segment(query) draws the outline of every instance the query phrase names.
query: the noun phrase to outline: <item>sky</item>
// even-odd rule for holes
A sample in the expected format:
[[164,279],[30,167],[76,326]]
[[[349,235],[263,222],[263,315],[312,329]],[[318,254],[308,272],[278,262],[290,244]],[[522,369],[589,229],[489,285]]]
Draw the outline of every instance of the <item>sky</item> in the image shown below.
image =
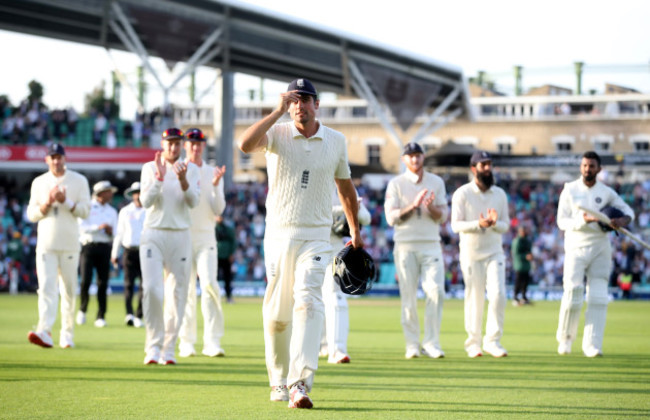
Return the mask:
[[[304,23],[317,26],[459,67],[466,77],[475,76],[479,70],[485,71],[500,91],[511,95],[514,91],[513,66],[523,66],[523,90],[549,83],[573,89],[576,84],[573,62],[584,61],[583,92],[602,92],[606,83],[615,83],[650,94],[650,32],[646,28],[650,15],[650,1],[642,0],[547,0],[543,1],[499,0],[484,1],[472,0],[406,0],[370,3],[365,0],[330,0],[326,2],[298,2],[286,0],[248,0],[239,2]],[[3,65],[0,80],[0,95],[7,94],[14,105],[27,96],[29,80],[38,80],[45,88],[44,102],[51,108],[72,106],[81,111],[84,107],[84,96],[103,83],[109,97],[111,92],[111,71],[116,65],[134,87],[139,59],[132,54],[72,43],[0,30],[0,51],[3,57],[14,57]],[[236,102],[246,101],[248,89],[259,87],[259,79],[244,75],[235,75]],[[203,68],[197,72],[197,93],[209,92],[216,76],[214,69]],[[122,118],[132,118],[136,108],[134,97],[127,87],[122,88]],[[182,69],[182,62],[170,72],[161,61],[153,59],[164,83],[170,83]],[[180,105],[189,105],[186,78],[171,95],[171,101]],[[162,104],[162,93],[150,78],[147,106],[151,107]],[[265,83],[267,97],[277,94],[286,86],[287,81]],[[209,105],[214,97],[206,93],[201,104]]]

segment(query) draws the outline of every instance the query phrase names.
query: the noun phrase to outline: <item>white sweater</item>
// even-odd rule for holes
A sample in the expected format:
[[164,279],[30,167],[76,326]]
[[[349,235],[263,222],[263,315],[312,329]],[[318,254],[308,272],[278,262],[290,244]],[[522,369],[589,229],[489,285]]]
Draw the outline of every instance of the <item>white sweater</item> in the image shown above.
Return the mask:
[[212,186],[212,180],[214,176],[214,168],[203,161],[202,166],[198,167],[200,175],[200,197],[198,205],[190,210],[191,224],[191,232],[195,233],[204,232],[209,232],[214,233],[216,224],[215,216],[222,214],[226,206],[224,190],[224,182],[222,178],[217,186]]
[[[394,226],[394,242],[440,242],[439,226],[445,222],[448,216],[446,192],[443,180],[435,174],[424,172],[422,180],[416,184],[417,176],[407,171],[391,180],[387,187],[384,208],[387,221],[389,225]],[[435,193],[434,206],[445,206],[440,220],[434,220],[424,205],[414,211],[409,218],[402,220],[393,216],[403,208],[411,205],[419,193],[425,189]]]
[[[87,179],[77,172],[66,169],[63,176],[57,177],[50,172],[40,175],[32,181],[30,199],[27,210],[27,217],[32,222],[38,222],[37,235],[37,252],[60,251],[80,251],[78,218],[84,219],[88,216],[90,207],[90,191]],[[45,215],[41,213],[40,206],[48,200],[50,190],[57,185],[66,189],[66,199],[76,204],[71,212],[68,204],[55,202]]]
[[565,184],[558,203],[557,223],[559,228],[565,232],[565,250],[570,250],[586,246],[594,245],[602,241],[609,241],[607,233],[602,230],[598,223],[585,223],[583,216],[584,212],[578,209],[577,206],[598,210],[606,206],[613,206],[634,220],[634,212],[620,197],[613,189],[598,181],[591,188],[585,185],[581,177],[576,180]]
[[[493,186],[484,193],[479,189],[474,180],[457,189],[452,196],[451,217],[451,227],[454,232],[459,233],[460,241],[459,245],[460,251],[459,258],[466,261],[473,260],[481,260],[498,254],[503,253],[502,236],[509,228],[510,221],[508,211],[507,197],[504,190],[497,186]],[[488,208],[492,208],[497,211],[498,219],[494,226],[484,229],[479,226],[479,215],[486,217]]]
[[289,238],[307,240],[329,240],[332,218],[332,196],[336,188],[334,179],[350,179],[350,174],[345,137],[340,133],[321,124],[316,134],[307,140],[296,128],[293,122],[275,124],[267,133],[266,157],[269,189],[266,202],[267,213],[265,236],[276,238]]
[[146,212],[144,228],[167,229],[178,230],[189,229],[191,222],[189,210],[197,205],[200,197],[199,172],[198,167],[192,163],[187,164],[186,177],[189,187],[186,191],[182,190],[180,183],[170,163],[165,160],[166,172],[162,182],[156,179],[156,163],[153,161],[143,164],[141,175],[141,191],[140,200]]

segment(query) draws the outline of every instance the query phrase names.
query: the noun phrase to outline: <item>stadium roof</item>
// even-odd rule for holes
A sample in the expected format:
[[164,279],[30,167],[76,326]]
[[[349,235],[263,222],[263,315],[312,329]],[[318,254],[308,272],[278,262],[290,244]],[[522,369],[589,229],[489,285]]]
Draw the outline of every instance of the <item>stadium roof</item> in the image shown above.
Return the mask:
[[[405,132],[415,117],[423,112],[431,114],[431,121],[425,126],[428,131],[462,115],[472,119],[467,87],[460,68],[371,41],[234,1],[201,0],[0,0],[0,29],[135,52],[142,57],[155,56],[171,62],[184,61],[196,66],[203,65],[278,80],[290,80],[302,76],[313,81],[319,90],[358,96],[388,107]],[[415,136],[420,138],[428,133],[421,132]]]

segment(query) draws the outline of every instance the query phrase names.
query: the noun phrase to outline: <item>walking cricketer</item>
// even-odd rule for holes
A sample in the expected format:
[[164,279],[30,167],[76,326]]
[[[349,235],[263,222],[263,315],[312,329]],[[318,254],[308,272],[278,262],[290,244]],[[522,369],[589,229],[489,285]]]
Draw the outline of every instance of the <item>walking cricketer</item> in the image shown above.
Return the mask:
[[[329,233],[332,225],[331,206],[332,196],[336,187],[350,228],[353,247],[363,247],[357,218],[358,208],[356,191],[350,177],[346,140],[342,134],[323,125],[316,117],[319,104],[317,91],[308,79],[296,79],[290,83],[286,92],[281,94],[279,104],[273,112],[246,129],[239,142],[240,149],[245,153],[264,151],[266,155],[269,190],[266,203],[267,211],[264,244],[266,273],[268,281],[263,304],[264,332],[267,364],[272,401],[289,401],[290,408],[311,408],[313,404],[308,394],[312,387],[318,364],[319,346],[324,316],[321,288],[332,250],[329,240]],[[292,121],[276,124],[288,111]]]

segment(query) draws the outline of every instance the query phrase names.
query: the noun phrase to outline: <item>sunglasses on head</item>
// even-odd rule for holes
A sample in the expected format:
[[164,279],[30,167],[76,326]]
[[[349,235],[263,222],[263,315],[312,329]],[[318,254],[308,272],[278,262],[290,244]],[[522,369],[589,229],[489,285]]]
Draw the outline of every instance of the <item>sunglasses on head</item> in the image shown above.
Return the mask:
[[169,128],[162,133],[162,138],[163,140],[167,140],[182,139],[184,136],[183,131],[177,128]]
[[205,140],[205,136],[201,130],[195,128],[188,130],[185,134],[185,136],[186,140],[191,141],[201,141]]

